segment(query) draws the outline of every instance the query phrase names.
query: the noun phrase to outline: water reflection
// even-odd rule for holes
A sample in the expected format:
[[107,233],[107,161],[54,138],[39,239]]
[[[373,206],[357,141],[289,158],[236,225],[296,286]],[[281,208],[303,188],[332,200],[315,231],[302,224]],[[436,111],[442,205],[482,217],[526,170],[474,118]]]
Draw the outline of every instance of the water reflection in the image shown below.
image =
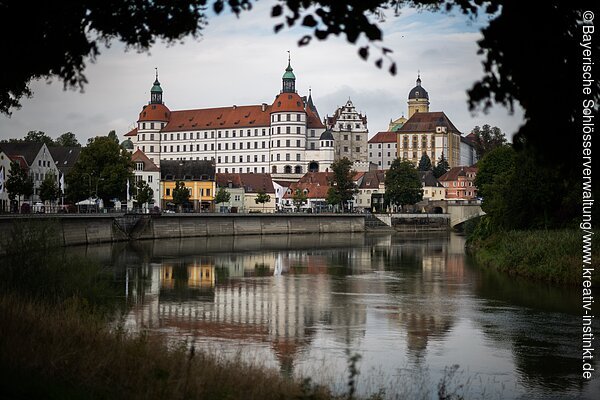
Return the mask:
[[[340,390],[344,390],[348,354],[361,353],[359,390],[364,393],[385,387],[388,395],[434,397],[445,367],[459,363],[465,374],[460,383],[468,382],[463,392],[466,397],[511,398],[523,396],[553,398],[595,398],[600,392],[598,379],[583,385],[580,379],[580,323],[577,292],[524,282],[472,266],[465,256],[463,239],[456,235],[310,235],[207,238],[143,242],[82,248],[75,251],[95,255],[108,265],[114,265],[117,278],[123,281],[125,294],[131,305],[125,324],[131,330],[149,330],[174,342],[186,340],[198,347],[275,367],[287,375],[306,375]],[[406,374],[417,371],[421,383]]]

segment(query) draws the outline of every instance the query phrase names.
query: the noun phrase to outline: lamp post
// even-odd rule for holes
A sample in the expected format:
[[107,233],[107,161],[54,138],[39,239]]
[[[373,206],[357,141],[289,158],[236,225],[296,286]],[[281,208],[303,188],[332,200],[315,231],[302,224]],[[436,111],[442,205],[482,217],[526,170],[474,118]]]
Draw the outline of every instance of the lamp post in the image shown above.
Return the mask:
[[98,201],[97,203],[98,195],[98,185],[99,181],[103,181],[105,179],[100,177],[96,181],[96,187],[95,191],[96,201],[96,210],[98,213]]

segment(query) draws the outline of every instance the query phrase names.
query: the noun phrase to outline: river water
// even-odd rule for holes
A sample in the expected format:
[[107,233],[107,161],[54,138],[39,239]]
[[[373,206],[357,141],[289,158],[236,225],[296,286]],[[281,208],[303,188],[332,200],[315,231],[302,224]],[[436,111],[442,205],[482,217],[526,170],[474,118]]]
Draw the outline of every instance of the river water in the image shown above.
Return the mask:
[[313,382],[327,385],[340,394],[346,391],[352,357],[359,372],[356,390],[364,395],[384,390],[386,398],[438,398],[438,384],[443,380],[448,391],[470,398],[589,398],[600,399],[600,379],[581,380],[581,313],[580,292],[522,281],[476,266],[464,252],[464,237],[447,233],[419,235],[374,234],[263,236],[195,238],[94,246],[72,250],[97,258],[112,268],[130,307],[124,319],[125,327],[135,332],[143,330],[164,337],[168,342],[201,348],[219,357],[229,357],[279,370],[286,376],[310,377]]

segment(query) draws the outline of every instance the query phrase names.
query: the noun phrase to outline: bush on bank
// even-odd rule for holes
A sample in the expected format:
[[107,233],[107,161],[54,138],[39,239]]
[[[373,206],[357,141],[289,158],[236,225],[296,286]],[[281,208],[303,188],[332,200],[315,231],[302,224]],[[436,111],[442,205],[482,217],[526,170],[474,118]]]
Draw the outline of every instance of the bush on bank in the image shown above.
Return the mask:
[[[582,231],[573,229],[551,230],[511,231],[494,230],[486,217],[464,228],[468,236],[467,243],[467,250],[481,266],[492,267],[509,274],[562,285],[580,285],[582,281],[583,256],[582,243]],[[600,287],[600,255],[598,239],[593,234],[592,243],[592,266],[596,271],[592,276],[592,284]]]

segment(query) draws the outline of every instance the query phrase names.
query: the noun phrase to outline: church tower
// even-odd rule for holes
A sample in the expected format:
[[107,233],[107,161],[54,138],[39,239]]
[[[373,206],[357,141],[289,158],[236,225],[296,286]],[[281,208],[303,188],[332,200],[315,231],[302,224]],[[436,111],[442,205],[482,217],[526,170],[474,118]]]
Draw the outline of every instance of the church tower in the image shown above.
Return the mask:
[[293,68],[291,66],[291,58],[289,54],[288,56],[288,65],[282,78],[283,83],[282,88],[282,92],[285,93],[294,93],[296,92],[295,87],[295,76],[293,72]]
[[162,97],[162,92],[163,92],[158,79],[158,72],[156,68],[156,77],[152,88],[151,89],[151,99],[150,104],[163,104]]
[[408,118],[412,117],[412,115],[418,112],[429,112],[429,105],[430,105],[428,93],[421,85],[420,73],[416,81],[416,86],[409,92],[408,101]]

